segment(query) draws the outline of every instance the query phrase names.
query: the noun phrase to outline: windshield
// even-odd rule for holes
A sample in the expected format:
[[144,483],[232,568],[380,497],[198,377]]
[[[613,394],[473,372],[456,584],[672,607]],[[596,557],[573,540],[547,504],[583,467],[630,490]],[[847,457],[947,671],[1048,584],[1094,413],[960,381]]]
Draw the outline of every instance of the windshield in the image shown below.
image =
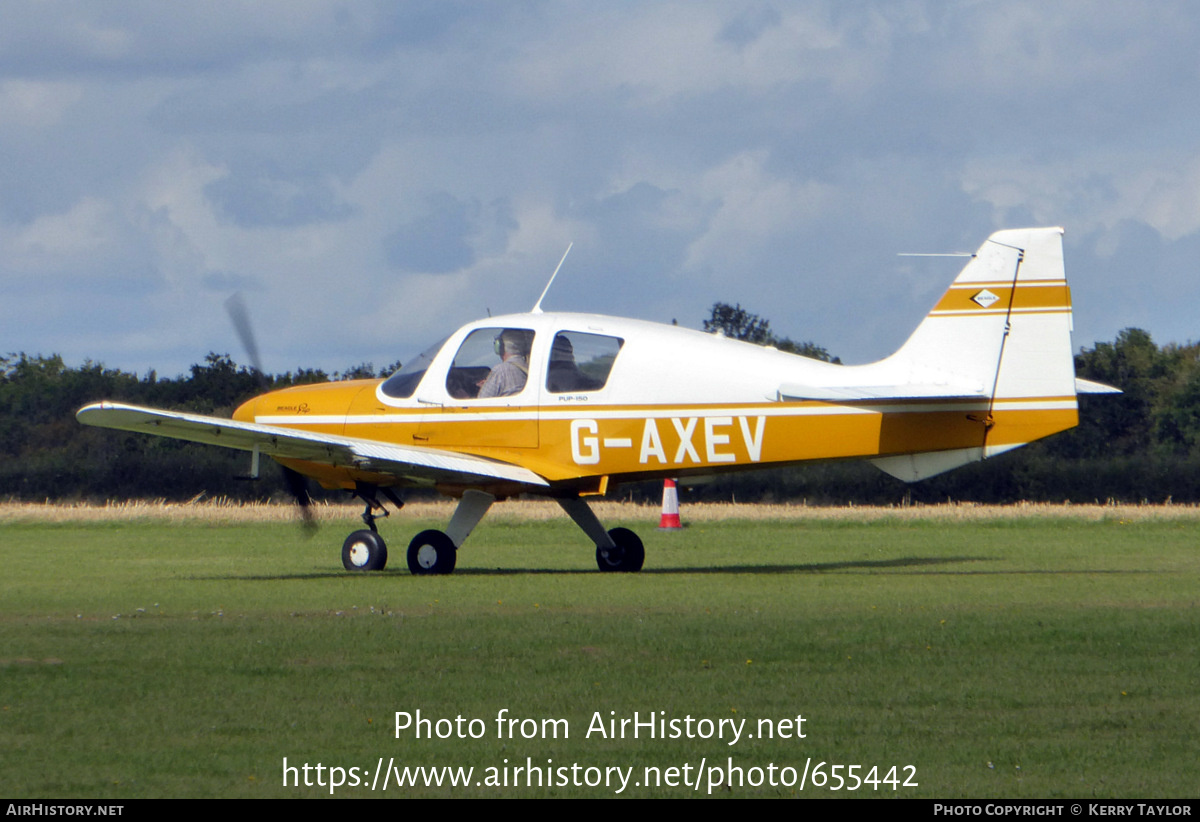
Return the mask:
[[446,336],[402,366],[399,370],[383,382],[380,389],[385,396],[396,399],[406,399],[412,396],[431,363],[448,339]]

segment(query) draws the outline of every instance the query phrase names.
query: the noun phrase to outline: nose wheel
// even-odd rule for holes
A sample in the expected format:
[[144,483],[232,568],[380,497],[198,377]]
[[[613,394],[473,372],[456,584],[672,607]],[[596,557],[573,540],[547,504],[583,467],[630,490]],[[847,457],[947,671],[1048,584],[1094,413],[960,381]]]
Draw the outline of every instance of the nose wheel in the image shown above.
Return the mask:
[[354,532],[345,540],[342,550],[342,558],[345,569],[352,571],[364,571],[381,570],[386,566],[387,558],[387,549],[385,541],[378,533],[370,530],[363,529]]

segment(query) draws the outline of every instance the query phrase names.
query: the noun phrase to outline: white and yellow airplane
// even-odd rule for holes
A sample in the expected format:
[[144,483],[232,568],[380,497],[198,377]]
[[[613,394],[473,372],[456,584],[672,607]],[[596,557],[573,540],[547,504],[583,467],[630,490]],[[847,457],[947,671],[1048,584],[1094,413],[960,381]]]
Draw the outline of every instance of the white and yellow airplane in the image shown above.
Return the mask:
[[889,358],[867,365],[840,366],[689,329],[605,316],[540,311],[468,323],[387,378],[292,387],[250,399],[228,419],[103,402],[79,410],[80,423],[250,450],[253,475],[263,454],[329,488],[350,489],[364,500],[366,529],[353,532],[343,544],[343,565],[352,571],[384,568],[387,548],[375,525],[376,510],[386,516],[379,493],[399,507],[395,489],[429,485],[460,500],[446,531],[422,531],[408,545],[407,562],[413,574],[449,574],[465,539],[495,501],[526,492],[553,498],[596,545],[597,564],[603,571],[638,571],[645,561],[642,542],[628,529],[604,530],[586,498],[605,494],[623,482],[791,465],[812,460],[863,459],[909,483],[1001,453],[1077,425],[1077,394],[1117,391],[1074,377],[1071,302],[1063,265],[1061,228],[998,231],[983,244],[906,343]]

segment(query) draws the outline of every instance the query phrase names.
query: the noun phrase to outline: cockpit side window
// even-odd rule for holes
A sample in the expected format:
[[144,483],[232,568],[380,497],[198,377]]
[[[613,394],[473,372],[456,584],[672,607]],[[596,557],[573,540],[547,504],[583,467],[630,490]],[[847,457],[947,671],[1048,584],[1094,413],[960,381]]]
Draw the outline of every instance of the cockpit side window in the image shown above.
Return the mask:
[[395,399],[406,399],[412,396],[431,363],[448,339],[448,337],[439,341],[417,356],[413,358],[395,373],[382,383],[380,390],[385,396]]
[[547,390],[553,393],[566,393],[592,391],[604,389],[624,339],[582,332],[564,331],[556,335],[552,344],[550,359],[547,372]]
[[447,375],[446,390],[451,397],[459,399],[481,399],[518,395],[524,390],[528,378],[529,358],[535,333],[528,329],[495,327],[476,329],[461,344]]

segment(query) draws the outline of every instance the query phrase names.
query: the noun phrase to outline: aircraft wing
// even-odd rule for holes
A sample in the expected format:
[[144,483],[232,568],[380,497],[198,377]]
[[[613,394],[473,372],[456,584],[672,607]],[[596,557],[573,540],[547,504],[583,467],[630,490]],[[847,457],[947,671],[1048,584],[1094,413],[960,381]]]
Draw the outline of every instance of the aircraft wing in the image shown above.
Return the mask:
[[471,455],[435,449],[412,447],[356,438],[237,421],[228,419],[107,402],[101,402],[81,408],[76,417],[82,424],[161,436],[261,453],[269,456],[358,468],[423,481],[458,483],[501,480],[546,487],[549,483],[539,475],[522,467]]

